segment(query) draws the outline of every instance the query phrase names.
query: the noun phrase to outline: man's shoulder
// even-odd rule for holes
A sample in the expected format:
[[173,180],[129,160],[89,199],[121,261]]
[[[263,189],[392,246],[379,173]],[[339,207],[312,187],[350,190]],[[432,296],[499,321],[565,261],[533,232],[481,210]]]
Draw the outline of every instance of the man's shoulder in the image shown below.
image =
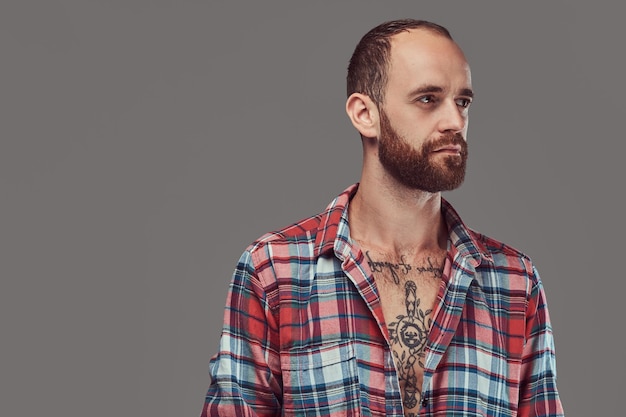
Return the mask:
[[285,286],[303,277],[301,268],[317,264],[323,253],[323,248],[324,235],[329,233],[324,223],[325,217],[323,212],[297,222],[278,230],[264,234],[248,246],[239,260],[239,268],[247,270],[259,280],[269,288],[281,281]]
[[258,248],[269,245],[287,245],[300,244],[314,242],[319,231],[324,212],[319,214],[302,219],[285,227],[264,234],[254,241],[249,248],[251,251],[258,250]]
[[351,195],[355,192],[357,185],[353,184],[336,197],[330,203],[324,210],[317,214],[307,217],[280,229],[265,234],[258,238],[248,247],[248,251],[252,252],[259,251],[259,249],[271,247],[275,248],[288,246],[294,253],[299,249],[295,248],[305,245],[315,249],[316,254],[327,251],[333,247],[335,241],[342,230],[347,229],[341,226],[344,222],[345,212]]
[[483,250],[492,255],[499,255],[507,257],[512,257],[516,258],[529,259],[528,255],[519,249],[511,245],[472,229],[468,231]]
[[454,237],[465,252],[475,256],[478,252],[482,257],[493,260],[496,265],[524,264],[524,268],[528,268],[532,269],[532,263],[529,256],[520,250],[500,240],[487,235],[467,226],[449,202],[444,201],[444,209],[449,226]]
[[534,276],[536,273],[532,260],[525,252],[511,245],[489,236],[471,229],[468,230],[479,247],[479,249],[491,262],[497,269],[505,270],[511,274],[515,274],[520,273],[524,275]]

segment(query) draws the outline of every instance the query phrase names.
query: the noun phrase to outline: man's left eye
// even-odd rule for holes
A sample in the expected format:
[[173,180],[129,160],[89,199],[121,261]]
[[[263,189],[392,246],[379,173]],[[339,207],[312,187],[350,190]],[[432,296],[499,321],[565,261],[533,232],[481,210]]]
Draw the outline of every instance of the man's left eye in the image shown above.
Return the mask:
[[457,105],[461,107],[466,108],[471,104],[471,99],[463,98],[461,98],[456,100]]

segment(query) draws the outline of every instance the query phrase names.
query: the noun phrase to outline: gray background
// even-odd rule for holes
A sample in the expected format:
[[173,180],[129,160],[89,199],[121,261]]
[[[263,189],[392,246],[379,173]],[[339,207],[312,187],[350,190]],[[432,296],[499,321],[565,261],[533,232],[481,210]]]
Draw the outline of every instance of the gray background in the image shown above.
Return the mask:
[[449,27],[471,63],[477,96],[471,111],[469,173],[463,188],[447,195],[470,226],[520,248],[533,258],[545,282],[556,336],[560,390],[568,416],[621,416],[625,368],[623,337],[624,274],[621,267],[624,230],[623,176],[625,103],[624,14],[609,2],[592,6],[563,1],[499,2],[354,2],[334,3],[165,1],[3,1],[0,10],[0,191],[1,320],[0,409],[1,416],[197,416],[208,385],[207,363],[216,350],[227,286],[236,261],[245,246],[259,235],[320,211],[332,198],[360,176],[360,141],[344,114],[344,76],[348,58],[360,37],[375,24],[396,17],[428,18]]

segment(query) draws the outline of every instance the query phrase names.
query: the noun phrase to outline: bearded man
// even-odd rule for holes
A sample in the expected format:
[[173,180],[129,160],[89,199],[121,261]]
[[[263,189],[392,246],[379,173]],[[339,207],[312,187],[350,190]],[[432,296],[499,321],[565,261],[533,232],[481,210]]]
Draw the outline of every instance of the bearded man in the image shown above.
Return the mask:
[[467,228],[440,192],[457,188],[463,181],[466,170],[468,113],[473,97],[470,69],[463,53],[445,28],[431,22],[409,19],[383,23],[366,34],[358,44],[348,65],[346,113],[363,140],[362,178],[334,200],[324,212],[276,232],[266,234],[249,246],[239,261],[230,286],[219,352],[211,359],[211,383],[202,416],[563,416],[563,412],[556,385],[554,342],[542,282],[530,259],[519,251]]

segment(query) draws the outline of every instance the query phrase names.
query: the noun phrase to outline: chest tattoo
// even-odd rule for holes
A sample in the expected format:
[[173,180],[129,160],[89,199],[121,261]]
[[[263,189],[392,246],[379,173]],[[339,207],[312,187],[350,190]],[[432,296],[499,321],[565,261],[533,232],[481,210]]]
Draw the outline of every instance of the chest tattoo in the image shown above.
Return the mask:
[[425,365],[425,348],[433,320],[432,318],[433,306],[438,286],[443,274],[444,254],[425,254],[420,262],[417,257],[412,261],[403,255],[390,257],[380,254],[371,255],[370,251],[364,250],[368,265],[375,277],[384,300],[383,304],[388,306],[385,315],[392,353],[396,367],[403,398],[403,403],[407,416],[415,415],[421,401],[423,373]]
[[391,276],[395,284],[400,284],[400,275],[408,275],[410,271],[414,271],[420,274],[430,274],[435,278],[441,278],[442,274],[441,268],[437,265],[433,263],[430,257],[427,257],[424,265],[413,266],[405,261],[405,256],[402,255],[399,262],[379,261],[372,259],[369,250],[365,252],[368,264],[373,273],[389,273]]
[[405,282],[405,297],[404,301],[406,314],[396,315],[396,320],[388,325],[392,349],[398,372],[399,381],[405,385],[403,402],[406,408],[411,409],[415,408],[421,399],[421,390],[416,373],[416,367],[424,368],[424,350],[432,320],[430,316],[432,309],[423,310],[420,306],[420,300],[417,296],[417,288],[415,282],[409,280]]

